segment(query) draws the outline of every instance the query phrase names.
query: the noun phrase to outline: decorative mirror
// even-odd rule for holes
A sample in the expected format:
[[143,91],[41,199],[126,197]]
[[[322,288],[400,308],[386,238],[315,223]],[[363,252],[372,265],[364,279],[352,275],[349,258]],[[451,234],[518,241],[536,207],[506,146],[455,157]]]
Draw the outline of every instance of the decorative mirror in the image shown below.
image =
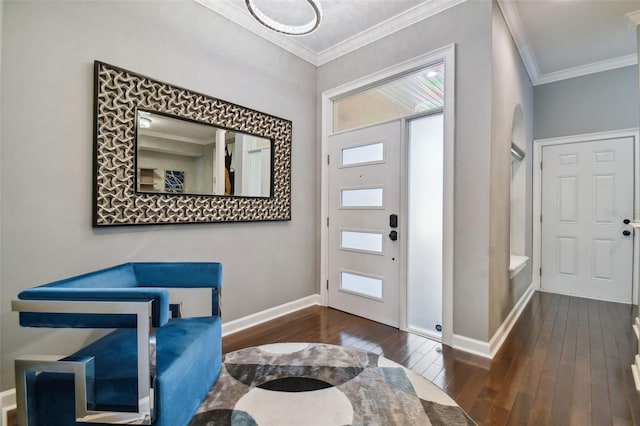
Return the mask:
[[291,218],[290,184],[291,142],[292,125],[290,121],[154,80],[120,68],[96,61],[95,70],[94,226],[287,220]]

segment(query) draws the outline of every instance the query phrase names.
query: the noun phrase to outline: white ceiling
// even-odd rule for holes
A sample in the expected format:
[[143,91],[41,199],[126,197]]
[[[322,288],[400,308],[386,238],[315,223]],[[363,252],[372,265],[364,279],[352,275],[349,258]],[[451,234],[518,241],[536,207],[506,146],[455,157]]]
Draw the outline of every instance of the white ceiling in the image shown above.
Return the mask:
[[[635,27],[625,15],[640,10],[640,0],[497,0],[515,40],[529,74],[534,85],[630,65],[637,64],[637,41]],[[285,36],[268,30],[255,21],[246,9],[244,0],[194,0],[317,66],[323,64],[410,25],[458,4],[466,0],[322,0],[323,19],[320,28],[311,35],[296,37]],[[270,17],[292,25],[307,23],[312,17],[312,10],[304,0],[253,0]]]
[[[195,1],[315,65],[321,65],[455,5],[466,0],[322,0],[323,19],[320,28],[313,34],[298,37],[286,36],[267,29],[260,24],[250,15],[243,0],[195,0]],[[299,25],[308,22],[312,15],[311,9],[305,0],[254,0],[256,5],[269,16],[289,24]]]
[[[385,20],[398,15],[424,2],[424,0],[353,0],[349,1],[339,0],[320,0],[323,14],[322,24],[315,33],[297,38],[297,40],[308,48],[317,53],[321,52]],[[313,18],[312,8],[303,0],[255,0],[255,2],[265,14],[281,22],[293,25],[299,25],[307,22]],[[245,8],[245,0],[226,0],[241,9]]]
[[632,12],[640,10],[640,0],[497,0],[518,47],[533,84],[541,84],[596,72],[637,64],[637,39],[635,26],[626,15]]

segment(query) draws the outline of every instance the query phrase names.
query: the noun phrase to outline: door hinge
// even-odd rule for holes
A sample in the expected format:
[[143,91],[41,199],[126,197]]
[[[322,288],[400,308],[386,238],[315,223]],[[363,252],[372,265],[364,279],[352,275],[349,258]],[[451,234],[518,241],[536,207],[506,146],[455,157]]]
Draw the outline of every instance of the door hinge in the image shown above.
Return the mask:
[[543,164],[544,163],[540,162],[540,170],[544,169],[543,168]]
[[542,273],[542,268],[540,268],[539,270],[539,274],[541,277]]
[[330,163],[330,155],[327,155],[327,165],[331,164]]
[[329,227],[329,217],[326,217],[326,226]]
[[329,287],[329,280],[326,280],[326,288],[328,291]]
[[542,217],[542,213],[540,216],[540,222],[541,224],[543,220]]

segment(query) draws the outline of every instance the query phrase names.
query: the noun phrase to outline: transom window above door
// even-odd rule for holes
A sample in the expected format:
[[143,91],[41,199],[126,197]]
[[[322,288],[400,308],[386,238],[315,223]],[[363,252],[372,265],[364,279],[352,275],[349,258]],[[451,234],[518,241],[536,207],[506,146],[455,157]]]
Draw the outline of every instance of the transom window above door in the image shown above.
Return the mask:
[[353,93],[333,101],[333,131],[338,132],[352,129],[414,115],[414,114],[442,108],[444,104],[444,63],[440,62],[410,73],[400,78]]

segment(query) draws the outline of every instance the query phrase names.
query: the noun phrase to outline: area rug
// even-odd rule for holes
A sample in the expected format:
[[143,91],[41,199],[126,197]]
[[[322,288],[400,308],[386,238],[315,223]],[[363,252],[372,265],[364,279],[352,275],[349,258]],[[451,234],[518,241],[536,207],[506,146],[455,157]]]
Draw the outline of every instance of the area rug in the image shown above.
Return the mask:
[[220,377],[189,424],[193,426],[212,425],[275,425],[279,426],[292,425],[475,425],[468,415],[445,393],[423,377],[381,356],[336,345],[301,343],[280,343],[244,349],[226,354]]

